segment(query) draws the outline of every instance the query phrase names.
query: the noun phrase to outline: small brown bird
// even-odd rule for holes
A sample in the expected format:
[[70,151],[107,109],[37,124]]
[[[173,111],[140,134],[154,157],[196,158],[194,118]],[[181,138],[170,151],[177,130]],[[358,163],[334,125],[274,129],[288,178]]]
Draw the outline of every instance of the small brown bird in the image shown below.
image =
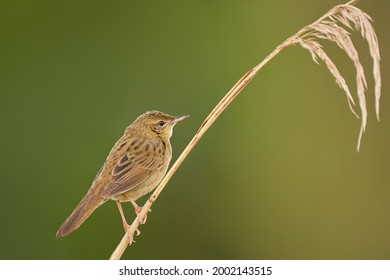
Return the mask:
[[121,202],[130,201],[133,205],[137,215],[143,209],[134,202],[140,197],[150,192],[159,184],[166,172],[172,156],[172,148],[169,140],[172,134],[173,128],[176,123],[188,117],[189,116],[171,116],[161,112],[155,111],[151,111],[143,114],[136,119],[125,131],[124,135],[119,139],[110,152],[107,158],[94,180],[85,197],[81,200],[72,213],[61,226],[57,233],[57,237],[65,236],[78,228],[91,214],[95,209],[105,202],[110,199],[116,200],[122,219],[126,233],[129,228],[122,210]]

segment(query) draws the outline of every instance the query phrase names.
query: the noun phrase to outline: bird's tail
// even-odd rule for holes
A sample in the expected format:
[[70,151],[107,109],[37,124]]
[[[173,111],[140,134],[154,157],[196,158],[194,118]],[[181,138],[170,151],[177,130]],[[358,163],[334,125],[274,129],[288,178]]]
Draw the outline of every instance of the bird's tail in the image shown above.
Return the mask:
[[88,192],[82,200],[81,200],[72,213],[65,221],[57,232],[56,236],[61,237],[65,236],[77,229],[91,214],[94,210],[108,199],[102,198],[99,194]]

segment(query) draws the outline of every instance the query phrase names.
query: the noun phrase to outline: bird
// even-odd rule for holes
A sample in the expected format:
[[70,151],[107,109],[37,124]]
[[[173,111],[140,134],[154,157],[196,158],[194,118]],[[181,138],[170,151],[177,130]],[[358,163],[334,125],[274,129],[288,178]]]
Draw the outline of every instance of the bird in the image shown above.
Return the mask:
[[89,189],[86,194],[58,230],[55,236],[60,237],[66,236],[81,226],[82,223],[102,204],[111,199],[116,201],[122,220],[125,232],[129,233],[130,226],[128,225],[120,203],[130,201],[134,207],[137,217],[142,208],[137,205],[136,200],[155,189],[166,173],[172,156],[172,149],[170,141],[175,124],[189,117],[189,115],[173,116],[157,111],[149,111],[139,116],[132,124],[126,128],[124,134],[116,143],[111,150],[104,163],[95,177]]

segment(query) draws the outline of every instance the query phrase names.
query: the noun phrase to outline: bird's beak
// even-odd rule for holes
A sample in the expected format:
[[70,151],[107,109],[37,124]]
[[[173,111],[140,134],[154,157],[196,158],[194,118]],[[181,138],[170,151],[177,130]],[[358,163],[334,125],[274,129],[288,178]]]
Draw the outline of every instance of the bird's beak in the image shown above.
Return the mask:
[[176,123],[185,119],[189,117],[189,115],[184,115],[182,116],[174,116],[174,120],[171,122]]

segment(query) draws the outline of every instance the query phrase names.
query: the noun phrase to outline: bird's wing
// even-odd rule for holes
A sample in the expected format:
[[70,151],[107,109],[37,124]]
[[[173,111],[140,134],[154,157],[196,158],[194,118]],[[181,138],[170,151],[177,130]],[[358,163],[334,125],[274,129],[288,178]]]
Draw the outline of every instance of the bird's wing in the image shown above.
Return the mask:
[[161,169],[164,164],[164,156],[166,152],[166,144],[160,140],[155,140],[140,138],[132,140],[126,153],[115,165],[111,174],[111,180],[101,195],[106,198],[111,198],[134,188],[143,182],[156,171]]

